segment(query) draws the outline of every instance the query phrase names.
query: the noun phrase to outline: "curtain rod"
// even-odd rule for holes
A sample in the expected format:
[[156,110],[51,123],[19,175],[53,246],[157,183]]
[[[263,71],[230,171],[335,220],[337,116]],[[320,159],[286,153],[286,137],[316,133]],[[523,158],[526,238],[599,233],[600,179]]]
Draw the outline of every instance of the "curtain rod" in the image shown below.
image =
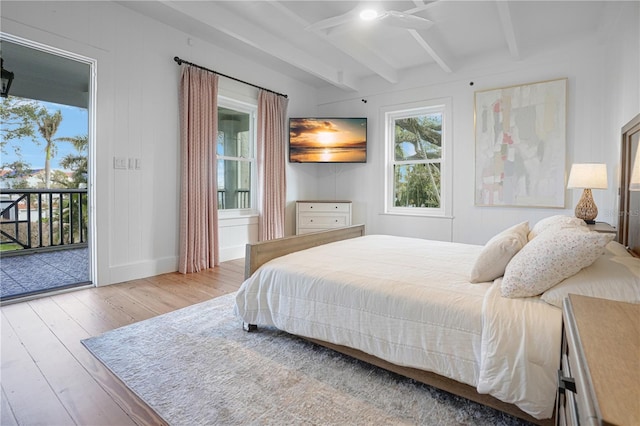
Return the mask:
[[195,67],[227,78],[248,85],[283,97],[288,99],[288,95],[279,93],[274,91],[239,79],[234,77],[229,76],[207,68],[188,61],[186,61],[176,56],[172,59],[179,65],[184,63]]

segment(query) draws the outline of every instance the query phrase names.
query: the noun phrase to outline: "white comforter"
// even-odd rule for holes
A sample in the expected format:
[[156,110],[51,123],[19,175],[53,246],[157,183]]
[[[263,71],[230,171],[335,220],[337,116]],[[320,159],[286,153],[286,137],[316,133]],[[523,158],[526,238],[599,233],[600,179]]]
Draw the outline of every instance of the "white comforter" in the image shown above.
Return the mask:
[[476,387],[480,393],[488,393],[506,402],[513,403],[536,418],[548,418],[552,415],[555,396],[555,379],[560,355],[561,311],[535,298],[513,300],[500,297],[499,282],[475,284],[468,283],[469,272],[482,246],[378,235],[372,235],[324,245],[277,258],[264,265],[240,287],[236,300],[236,313],[245,323],[274,326],[290,333],[355,348],[396,364],[430,371]]

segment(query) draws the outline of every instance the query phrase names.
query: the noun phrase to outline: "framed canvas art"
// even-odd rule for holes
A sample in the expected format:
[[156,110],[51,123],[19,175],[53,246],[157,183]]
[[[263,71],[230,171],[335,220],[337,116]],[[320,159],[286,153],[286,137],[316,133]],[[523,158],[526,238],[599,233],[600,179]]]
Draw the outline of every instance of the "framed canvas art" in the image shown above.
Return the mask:
[[566,107],[567,93],[567,78],[480,91],[475,92],[475,205],[480,206],[504,206],[527,207],[565,208]]

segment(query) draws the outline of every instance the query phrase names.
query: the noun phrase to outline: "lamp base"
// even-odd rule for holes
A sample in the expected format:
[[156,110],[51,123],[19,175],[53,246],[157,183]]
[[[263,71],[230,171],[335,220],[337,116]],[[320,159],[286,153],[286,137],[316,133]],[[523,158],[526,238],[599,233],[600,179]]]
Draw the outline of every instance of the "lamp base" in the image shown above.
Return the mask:
[[598,210],[593,199],[591,189],[585,188],[581,197],[578,203],[575,208],[575,215],[576,217],[584,220],[587,224],[594,224],[598,213]]

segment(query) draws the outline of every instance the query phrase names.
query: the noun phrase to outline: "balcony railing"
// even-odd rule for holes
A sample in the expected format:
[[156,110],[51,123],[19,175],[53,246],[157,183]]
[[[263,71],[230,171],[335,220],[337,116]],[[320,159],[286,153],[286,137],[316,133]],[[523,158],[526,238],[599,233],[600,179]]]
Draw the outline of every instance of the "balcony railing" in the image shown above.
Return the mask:
[[87,220],[88,214],[86,189],[1,189],[0,194],[0,243],[3,255],[23,253],[55,249],[87,246]]
[[235,197],[234,204],[230,204],[227,199],[227,191],[223,189],[217,189],[218,205],[218,210],[231,209],[245,209],[250,208],[250,190],[246,189],[239,189],[235,190]]

